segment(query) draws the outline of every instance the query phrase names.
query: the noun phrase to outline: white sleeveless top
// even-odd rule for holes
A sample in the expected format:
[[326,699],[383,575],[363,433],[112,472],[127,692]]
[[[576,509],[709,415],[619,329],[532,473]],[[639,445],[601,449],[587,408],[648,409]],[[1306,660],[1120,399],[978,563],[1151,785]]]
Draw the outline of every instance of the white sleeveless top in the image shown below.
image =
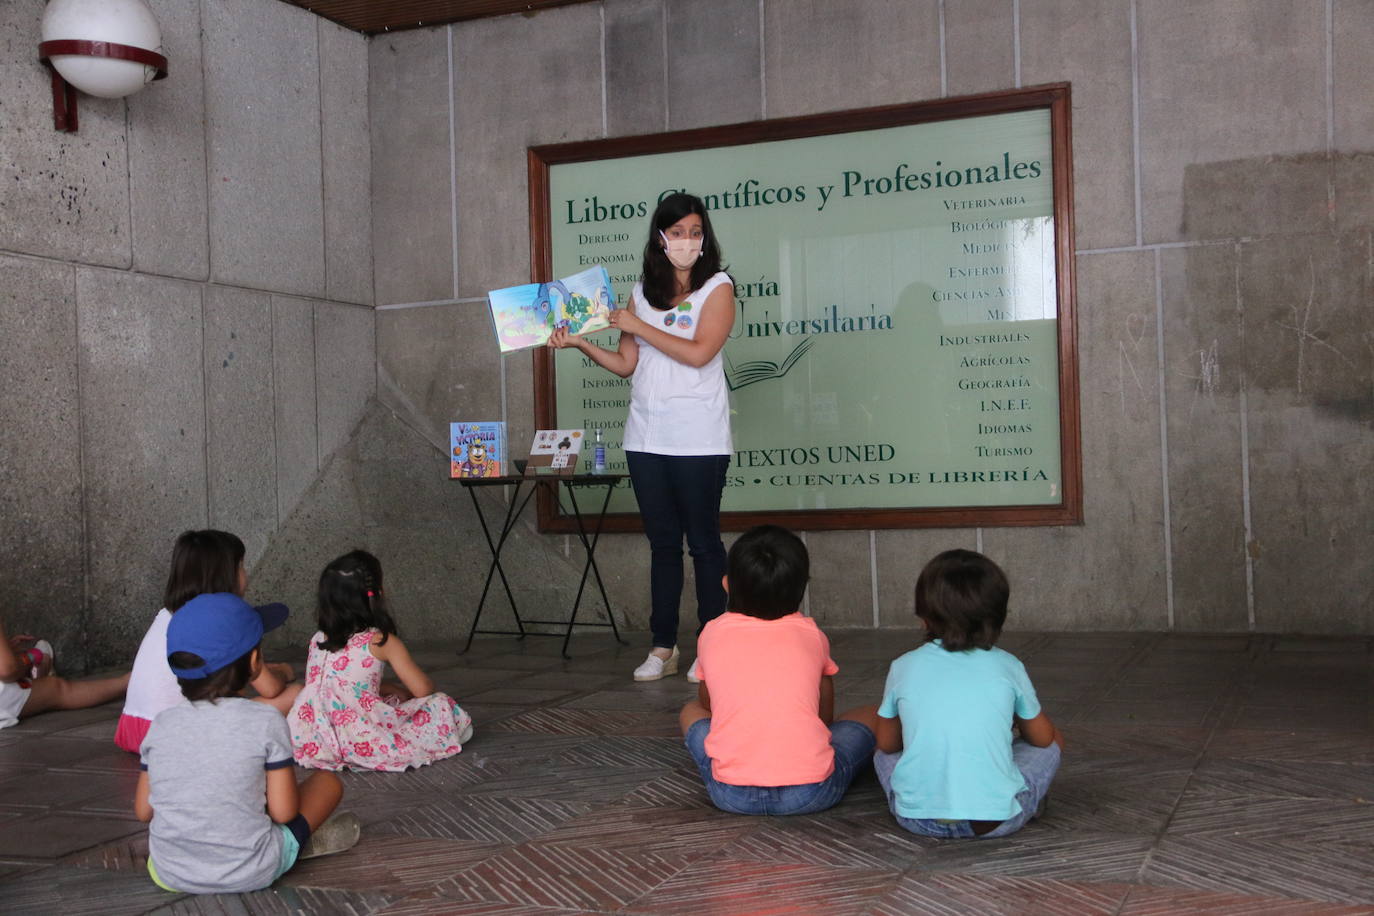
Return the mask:
[[[643,338],[638,338],[638,362],[632,377],[632,396],[622,445],[625,450],[677,456],[731,455],[733,451],[730,428],[728,391],[723,366],[723,349],[701,368],[688,366],[660,351]],[[632,294],[637,316],[655,328],[677,337],[694,340],[705,301],[717,287],[733,282],[725,272],[718,272],[678,305],[667,311],[660,311],[646,304],[641,283],[637,283]]]
[[137,653],[126,695],[123,714],[152,721],[163,710],[184,702],[178,681],[168,665],[166,646],[167,630],[173,615],[164,607],[158,613],[143,638]]

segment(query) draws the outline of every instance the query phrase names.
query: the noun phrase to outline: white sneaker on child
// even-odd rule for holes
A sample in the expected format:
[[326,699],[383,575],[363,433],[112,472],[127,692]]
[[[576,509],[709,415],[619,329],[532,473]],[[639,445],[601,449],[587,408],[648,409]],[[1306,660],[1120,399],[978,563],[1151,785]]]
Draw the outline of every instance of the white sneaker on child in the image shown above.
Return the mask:
[[666,659],[660,657],[651,651],[645,661],[633,671],[633,677],[635,681],[655,681],[677,672],[679,661],[679,650],[674,646],[670,656]]
[[699,659],[696,659],[690,667],[685,678],[691,683],[696,684],[702,683],[698,675],[698,669]]

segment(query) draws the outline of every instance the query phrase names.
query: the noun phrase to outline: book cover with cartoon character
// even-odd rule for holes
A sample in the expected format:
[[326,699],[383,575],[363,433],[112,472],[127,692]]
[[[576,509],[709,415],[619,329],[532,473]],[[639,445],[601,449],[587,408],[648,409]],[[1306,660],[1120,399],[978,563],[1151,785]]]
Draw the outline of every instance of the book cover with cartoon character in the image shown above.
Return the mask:
[[502,475],[506,456],[505,423],[497,421],[481,422],[454,422],[450,424],[450,446],[451,478],[470,478],[497,477]]
[[534,283],[490,291],[488,299],[499,347],[503,353],[545,345],[555,328],[564,327],[572,334],[592,333],[609,327],[609,316],[616,302],[609,276],[604,266],[596,265],[572,276],[546,283]]

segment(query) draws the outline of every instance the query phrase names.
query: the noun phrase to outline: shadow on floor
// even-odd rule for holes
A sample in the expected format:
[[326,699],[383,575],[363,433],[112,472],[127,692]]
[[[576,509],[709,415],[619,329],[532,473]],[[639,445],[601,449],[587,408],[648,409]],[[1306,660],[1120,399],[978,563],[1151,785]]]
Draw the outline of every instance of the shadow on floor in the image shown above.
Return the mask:
[[[570,662],[558,656],[560,640],[484,638],[462,657],[447,645],[421,644],[420,664],[474,716],[477,734],[460,756],[408,774],[347,774],[344,807],[364,820],[363,841],[351,852],[301,863],[269,891],[202,899],[162,892],[145,875],[146,831],[130,812],[138,762],[112,745],[118,706],[41,716],[0,733],[0,911],[11,914],[260,913],[438,914],[1035,913],[1374,913],[1374,639],[1109,633],[1008,633],[1002,644],[1025,661],[1045,707],[1067,735],[1065,758],[1044,818],[1003,841],[935,841],[896,829],[871,773],[861,777],[841,805],[819,815],[769,820],[724,814],[711,807],[676,732],[676,711],[693,691],[681,675],[646,685],[629,681],[648,641],[636,633],[630,649],[599,633],[575,637]],[[833,631],[838,709],[879,699],[888,662],[914,639],[911,631]]]

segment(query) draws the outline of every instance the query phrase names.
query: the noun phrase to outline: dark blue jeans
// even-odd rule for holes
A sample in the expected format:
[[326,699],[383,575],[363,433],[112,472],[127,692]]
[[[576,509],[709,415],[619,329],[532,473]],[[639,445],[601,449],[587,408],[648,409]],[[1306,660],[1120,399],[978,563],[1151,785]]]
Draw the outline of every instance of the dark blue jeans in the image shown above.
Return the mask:
[[684,580],[682,549],[684,535],[694,564],[699,630],[725,610],[726,595],[721,582],[726,570],[726,554],[720,535],[720,503],[730,456],[670,456],[631,451],[626,453],[629,470],[651,554],[651,610],[650,623],[654,647],[671,648],[676,646],[680,603]]

